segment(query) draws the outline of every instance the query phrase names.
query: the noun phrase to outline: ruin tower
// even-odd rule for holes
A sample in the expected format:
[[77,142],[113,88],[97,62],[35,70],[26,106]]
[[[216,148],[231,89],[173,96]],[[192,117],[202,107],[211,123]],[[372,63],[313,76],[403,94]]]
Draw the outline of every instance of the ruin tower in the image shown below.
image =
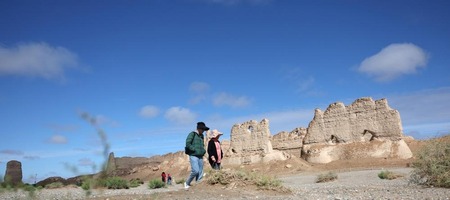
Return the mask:
[[4,180],[5,183],[15,186],[21,184],[23,176],[22,175],[22,167],[21,162],[20,162],[16,160],[12,160],[7,163],[7,165]]

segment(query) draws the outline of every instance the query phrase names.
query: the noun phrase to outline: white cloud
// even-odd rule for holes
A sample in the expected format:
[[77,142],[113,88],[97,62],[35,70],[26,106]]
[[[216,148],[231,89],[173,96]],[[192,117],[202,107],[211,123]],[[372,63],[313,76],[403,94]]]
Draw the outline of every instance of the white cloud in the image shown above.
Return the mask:
[[189,90],[190,92],[194,94],[194,95],[189,101],[190,104],[197,104],[205,100],[206,100],[206,94],[209,90],[210,88],[209,84],[202,82],[194,82],[190,84]]
[[208,91],[210,88],[209,84],[208,84],[204,82],[195,82],[191,83],[191,84],[189,88],[190,91],[197,93],[203,93],[208,92]]
[[234,108],[245,107],[250,105],[251,104],[251,100],[248,97],[244,96],[237,97],[230,94],[228,94],[224,92],[222,92],[215,96],[213,100],[213,104],[216,106],[222,106],[226,105]]
[[0,47],[0,75],[13,75],[34,77],[38,77],[48,79],[56,79],[63,80],[65,70],[69,68],[75,68],[79,66],[77,55],[62,47],[53,47],[45,43],[30,43],[28,44],[21,44],[11,48]]
[[64,136],[60,135],[54,135],[48,140],[50,143],[57,144],[65,144],[67,143],[67,139]]
[[156,117],[159,113],[159,108],[155,106],[149,105],[142,107],[139,113],[140,116],[146,118],[151,118]]
[[365,59],[360,65],[358,69],[359,72],[367,74],[374,77],[376,81],[383,82],[387,82],[392,80],[398,77],[403,75],[412,74],[416,72],[418,68],[425,67],[427,63],[428,57],[427,53],[422,49],[414,44],[408,43],[403,43],[399,44],[392,44],[388,46],[383,49],[378,53],[372,56]]
[[172,122],[176,123],[177,124],[189,124],[194,122],[196,118],[196,114],[190,111],[189,109],[180,107],[172,107],[168,109],[165,114],[165,118]]

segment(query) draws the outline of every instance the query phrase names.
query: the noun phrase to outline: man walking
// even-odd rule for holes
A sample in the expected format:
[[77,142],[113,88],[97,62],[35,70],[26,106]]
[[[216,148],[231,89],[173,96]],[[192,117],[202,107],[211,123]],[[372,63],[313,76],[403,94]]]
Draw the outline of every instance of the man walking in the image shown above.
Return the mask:
[[204,145],[204,134],[203,136],[204,131],[208,131],[209,127],[206,126],[204,122],[198,122],[196,130],[189,133],[186,140],[185,153],[189,155],[189,159],[191,167],[191,172],[189,176],[184,184],[185,189],[188,190],[190,186],[190,183],[193,181],[194,177],[197,183],[203,178],[203,157],[206,152]]

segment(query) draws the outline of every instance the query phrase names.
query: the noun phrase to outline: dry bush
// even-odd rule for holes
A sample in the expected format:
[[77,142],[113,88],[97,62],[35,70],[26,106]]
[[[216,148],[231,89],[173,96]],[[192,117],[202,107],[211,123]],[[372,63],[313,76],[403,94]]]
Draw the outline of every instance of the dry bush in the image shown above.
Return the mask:
[[412,164],[414,169],[410,177],[410,181],[417,184],[430,186],[450,188],[450,134],[441,138],[434,139],[429,141],[429,143],[419,150],[416,156],[416,160]]
[[210,175],[206,178],[206,182],[211,185],[219,184],[224,185],[230,185],[232,184],[236,186],[247,186],[252,185],[257,186],[258,189],[268,190],[283,191],[289,191],[289,189],[285,188],[280,180],[274,177],[261,174],[254,172],[249,172],[229,170],[213,170],[209,173]]
[[381,171],[378,175],[378,176],[380,179],[384,179],[391,180],[403,177],[405,175],[395,173],[391,171],[385,170],[383,171]]
[[316,180],[316,183],[328,182],[336,180],[338,177],[336,173],[332,172],[330,172],[323,174],[319,174]]

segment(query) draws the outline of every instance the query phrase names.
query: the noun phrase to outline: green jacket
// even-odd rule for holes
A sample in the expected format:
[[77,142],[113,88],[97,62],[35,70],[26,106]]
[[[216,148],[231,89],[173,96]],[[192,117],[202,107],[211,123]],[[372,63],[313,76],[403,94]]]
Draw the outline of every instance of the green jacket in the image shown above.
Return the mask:
[[193,156],[199,157],[203,157],[205,155],[206,151],[204,147],[204,138],[203,134],[199,134],[193,131],[187,136],[186,143],[186,147],[189,151],[188,155]]

